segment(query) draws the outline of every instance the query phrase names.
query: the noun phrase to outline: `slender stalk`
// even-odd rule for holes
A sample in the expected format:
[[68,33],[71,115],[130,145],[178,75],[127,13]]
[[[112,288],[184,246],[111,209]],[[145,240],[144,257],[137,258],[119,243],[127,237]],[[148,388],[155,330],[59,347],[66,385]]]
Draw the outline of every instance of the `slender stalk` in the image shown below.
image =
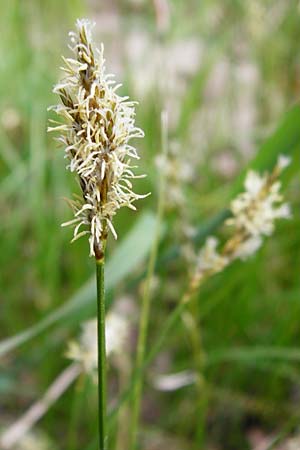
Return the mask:
[[105,300],[104,277],[105,258],[103,253],[102,257],[96,260],[97,296],[97,316],[98,354],[98,415],[99,437],[99,450],[107,450],[106,413],[106,357],[105,334]]
[[[119,409],[118,414],[118,418],[116,426],[116,443],[115,448],[118,449],[125,448],[123,449],[128,449],[128,432],[130,420],[130,412],[129,405],[125,404]],[[124,355],[120,355],[120,360],[118,366],[118,387],[119,393],[122,393],[130,383],[132,366],[131,362],[130,357],[127,353],[122,354]]]
[[71,411],[70,423],[68,427],[68,449],[73,450],[76,446],[78,436],[80,420],[82,416],[82,411],[84,407],[84,401],[86,396],[87,378],[85,373],[82,373],[77,381],[73,394],[73,398],[72,402]]
[[199,315],[197,309],[197,296],[192,295],[182,316],[184,322],[191,341],[195,371],[197,376],[195,385],[197,393],[196,411],[195,415],[197,418],[197,427],[195,433],[194,445],[193,447],[195,450],[204,447],[205,429],[205,423],[209,394],[209,388],[204,374],[205,362],[206,357],[203,345],[201,325],[197,319]]
[[[162,172],[159,183],[159,191],[156,226],[156,231],[151,250],[142,301],[142,306],[139,325],[139,330],[137,348],[135,371],[134,377],[135,381],[132,397],[132,415],[129,439],[131,450],[135,450],[137,442],[137,435],[141,405],[141,401],[143,382],[143,374],[142,369],[144,364],[149,318],[151,299],[151,285],[153,278],[158,251],[159,237],[163,215],[164,203],[165,181],[165,176]],[[161,118],[162,128],[162,152],[165,156],[167,153],[167,116],[166,112],[162,112]]]
[[121,396],[118,402],[112,409],[109,414],[110,428],[113,424],[117,416],[119,409],[124,403],[126,401],[131,397],[139,377],[142,377],[146,370],[154,359],[158,354],[162,348],[167,338],[175,327],[181,320],[182,314],[185,310],[187,305],[185,302],[181,301],[171,313],[168,317],[160,334],[156,340],[149,353],[145,359],[143,365],[138,369],[134,375],[130,384],[126,390]]
[[119,409],[127,399],[131,396],[135,389],[136,385],[143,375],[145,371],[154,359],[158,354],[162,348],[167,338],[171,332],[182,319],[182,316],[187,309],[188,304],[195,290],[195,286],[189,286],[189,289],[182,296],[180,301],[174,309],[169,315],[166,320],[164,326],[154,344],[151,348],[147,356],[139,368],[137,368],[135,372],[131,382],[128,388],[121,396],[118,403],[110,412],[109,416],[110,422],[110,427],[114,420]]

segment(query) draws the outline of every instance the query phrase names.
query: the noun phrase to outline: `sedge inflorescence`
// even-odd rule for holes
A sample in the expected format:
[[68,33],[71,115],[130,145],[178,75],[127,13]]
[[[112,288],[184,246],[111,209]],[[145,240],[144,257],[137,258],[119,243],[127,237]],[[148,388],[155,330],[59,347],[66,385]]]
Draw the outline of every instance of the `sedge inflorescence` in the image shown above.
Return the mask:
[[239,194],[231,203],[230,208],[232,216],[226,220],[226,225],[233,227],[232,237],[226,242],[220,252],[218,250],[219,241],[211,235],[206,241],[198,256],[197,265],[192,281],[192,286],[197,287],[202,280],[204,278],[222,270],[230,263],[236,259],[240,259],[245,260],[255,253],[261,246],[263,242],[263,238],[272,234],[274,230],[276,220],[282,218],[287,219],[291,217],[291,213],[289,204],[284,202],[284,198],[280,192],[281,187],[281,183],[278,179],[283,169],[289,165],[290,161],[288,157],[281,155],[278,159],[277,163],[271,173],[266,173],[262,175],[252,170],[247,173],[244,185],[245,191]]
[[53,91],[60,96],[62,104],[51,107],[64,120],[64,124],[54,121],[54,127],[49,127],[48,131],[60,131],[58,139],[65,149],[65,156],[68,161],[67,168],[78,175],[82,194],[69,202],[74,212],[74,218],[61,226],[74,225],[74,234],[73,241],[84,235],[89,234],[90,254],[99,258],[103,252],[103,246],[109,230],[117,237],[112,221],[118,209],[124,206],[134,209],[133,201],[146,196],[134,193],[132,189],[132,179],[144,177],[133,174],[135,167],[130,161],[139,159],[136,149],[128,142],[133,138],[143,138],[144,132],[135,126],[135,102],[129,101],[127,97],[123,97],[117,94],[120,84],[116,84],[112,74],[106,74],[103,55],[103,48],[94,50],[91,35],[92,24],[86,20],[77,20],[76,31],[70,33],[71,43],[70,47],[76,58],[63,58],[65,65],[62,69],[66,76],[55,86]]
[[[98,366],[98,355],[97,351],[98,347],[97,338],[97,319],[95,318],[83,323],[80,338],[76,341],[69,342],[66,354],[68,358],[80,363],[82,366],[83,371],[89,374],[95,379]],[[116,355],[122,353],[124,345],[128,337],[129,329],[129,324],[127,319],[118,313],[113,311],[108,313],[106,321],[105,333],[106,337],[106,353],[109,357],[114,354]]]

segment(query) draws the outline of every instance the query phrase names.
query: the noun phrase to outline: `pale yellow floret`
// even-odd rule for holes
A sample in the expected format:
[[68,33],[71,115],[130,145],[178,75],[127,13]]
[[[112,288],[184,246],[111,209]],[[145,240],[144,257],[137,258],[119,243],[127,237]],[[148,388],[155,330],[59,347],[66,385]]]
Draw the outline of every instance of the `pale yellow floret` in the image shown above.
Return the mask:
[[[121,85],[112,80],[113,75],[105,73],[105,61],[103,55],[103,45],[94,51],[91,36],[92,24],[86,20],[78,20],[76,32],[71,32],[71,49],[76,57],[63,59],[65,65],[62,69],[65,76],[52,90],[60,96],[62,104],[51,107],[64,120],[64,124],[58,123],[48,128],[49,131],[57,131],[61,133],[58,139],[65,149],[65,156],[68,161],[67,169],[78,174],[82,191],[82,197],[80,202],[70,202],[76,218],[63,224],[74,226],[74,234],[73,241],[82,236],[89,233],[90,254],[95,256],[95,249],[100,249],[109,229],[116,239],[117,235],[113,225],[113,217],[120,208],[125,206],[135,210],[134,201],[146,197],[133,192],[132,180],[143,176],[134,175],[135,166],[130,164],[130,159],[139,159],[136,149],[128,143],[133,138],[140,138],[144,136],[143,131],[135,126],[135,107],[136,102],[128,101],[128,97],[118,96],[117,91]],[[86,230],[81,230],[82,225]]]
[[[84,371],[92,376],[97,374],[96,373],[98,365],[97,340],[97,319],[92,319],[82,324],[82,331],[79,340],[71,341],[68,345],[66,356],[68,358],[81,363]],[[107,356],[120,353],[124,347],[129,330],[128,320],[122,317],[118,312],[109,312],[106,319],[106,327],[105,331],[106,339],[106,350]]]

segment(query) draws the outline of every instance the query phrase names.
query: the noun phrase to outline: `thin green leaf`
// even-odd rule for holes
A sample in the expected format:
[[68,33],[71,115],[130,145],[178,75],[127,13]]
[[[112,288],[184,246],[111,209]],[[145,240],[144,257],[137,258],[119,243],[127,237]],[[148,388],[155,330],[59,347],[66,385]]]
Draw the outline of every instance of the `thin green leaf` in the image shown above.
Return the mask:
[[233,186],[232,195],[235,195],[242,187],[246,173],[250,168],[261,172],[266,170],[270,170],[276,163],[277,159],[280,154],[284,154],[292,157],[300,143],[300,129],[299,125],[300,121],[300,106],[296,105],[284,115],[281,121],[275,131],[264,143],[254,158],[246,168],[241,172]]
[[277,347],[269,346],[271,347],[238,348],[234,349],[234,348],[223,350],[212,351],[207,358],[206,365],[211,365],[218,364],[224,362],[244,362],[260,360],[276,360],[285,361],[300,362],[300,351],[298,348],[284,347]]
[[[106,265],[106,289],[110,290],[139,266],[149,252],[155,232],[155,218],[151,213],[147,212],[142,215],[134,227],[120,244]],[[95,297],[96,299],[95,277],[93,277],[85,283],[81,289],[70,298],[67,302],[44,318],[41,321],[22,332],[10,338],[3,340],[0,344],[0,357],[35,337],[53,325],[60,323],[69,316],[83,310],[89,309],[94,312],[96,308]]]

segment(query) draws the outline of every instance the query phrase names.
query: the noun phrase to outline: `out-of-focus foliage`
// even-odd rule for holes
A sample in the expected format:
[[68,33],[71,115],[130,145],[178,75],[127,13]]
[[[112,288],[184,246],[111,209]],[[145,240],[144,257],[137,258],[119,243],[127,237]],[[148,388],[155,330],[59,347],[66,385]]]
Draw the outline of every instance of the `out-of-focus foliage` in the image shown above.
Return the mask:
[[[128,296],[126,313],[130,318],[131,335],[127,355],[110,369],[110,398],[115,400],[128,383],[135,342],[137,319],[146,262],[154,226],[159,170],[165,172],[167,185],[164,224],[153,291],[149,346],[161,335],[167,318],[186,289],[192,262],[191,248],[198,250],[207,234],[214,233],[225,239],[225,230],[220,226],[231,198],[240,190],[242,177],[249,166],[262,171],[271,167],[279,153],[288,153],[294,158],[283,179],[285,194],[292,207],[294,219],[282,222],[257,255],[245,263],[237,262],[201,287],[193,312],[205,354],[204,374],[209,391],[207,405],[198,401],[194,383],[171,392],[160,391],[155,381],[160,375],[195,370],[192,347],[183,321],[174,329],[160,354],[146,373],[146,385],[143,406],[142,449],[149,450],[165,448],[180,449],[252,449],[265,439],[267,443],[295,432],[299,417],[300,359],[299,336],[300,292],[299,277],[300,255],[299,184],[300,114],[298,105],[300,84],[300,12],[298,0],[202,0],[117,0],[113,1],[45,0],[0,0],[1,13],[0,68],[0,189],[1,231],[0,274],[1,340],[31,327],[50,315],[71,297],[81,301],[81,307],[72,310],[35,337],[2,356],[0,376],[0,427],[4,429],[41,395],[68,363],[64,356],[68,340],[79,334],[81,321],[91,315],[93,290],[84,288],[94,272],[94,262],[88,255],[88,243],[83,239],[70,246],[71,232],[59,226],[72,216],[63,198],[78,192],[78,187],[66,170],[62,151],[46,133],[48,117],[47,107],[57,101],[51,91],[59,76],[60,54],[66,54],[67,35],[77,17],[85,16],[96,20],[96,42],[104,42],[107,69],[124,81],[122,92],[139,101],[136,124],[145,130],[145,139],[140,143],[140,170],[149,176],[137,183],[140,192],[152,191],[152,196],[138,205],[139,212],[121,211],[115,222],[119,240],[108,244],[112,281],[109,287],[108,302],[116,305],[121,296]],[[74,449],[95,449],[96,397],[94,384],[81,378],[49,411],[38,427],[61,450],[76,442]],[[129,414],[125,409],[112,429],[113,441],[117,449],[126,448],[126,432]],[[160,114],[163,107],[169,112],[169,158],[161,159]]]

